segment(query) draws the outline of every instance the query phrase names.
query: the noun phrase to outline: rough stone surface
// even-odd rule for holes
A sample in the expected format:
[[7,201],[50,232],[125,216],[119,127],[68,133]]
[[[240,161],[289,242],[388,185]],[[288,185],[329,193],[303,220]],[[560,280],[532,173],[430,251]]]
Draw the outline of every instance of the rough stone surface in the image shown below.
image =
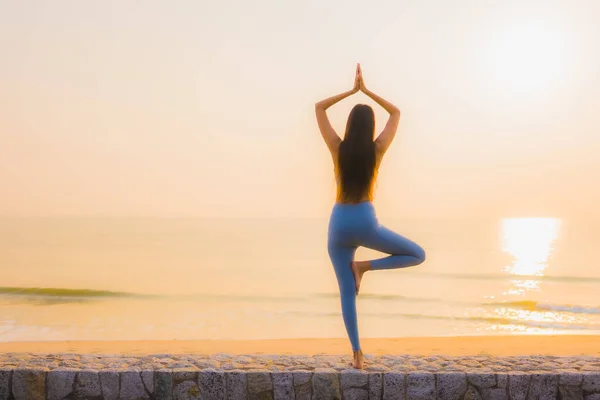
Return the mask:
[[177,368],[173,370],[173,382],[174,380],[177,384],[178,383],[189,380],[195,380],[197,379],[198,371],[196,368]]
[[19,369],[12,372],[12,394],[16,400],[45,399],[46,371],[37,369]]
[[575,373],[569,372],[568,373],[564,373],[559,376],[559,385],[572,386],[577,386],[581,385],[583,378],[581,374],[576,372]]
[[369,389],[369,400],[378,400],[382,399],[383,395],[383,377],[382,373],[370,373],[368,381]]
[[243,400],[247,399],[247,377],[245,373],[241,371],[231,370],[233,371],[227,371],[226,376],[226,391],[228,399],[238,399]]
[[435,386],[435,375],[429,372],[411,372],[407,374],[407,398],[414,400],[432,400],[436,399]]
[[158,354],[146,356],[118,355],[36,354],[2,353],[0,357],[0,400],[38,399],[67,400],[81,399],[100,400],[136,399],[269,400],[297,399],[302,400],[341,399],[346,400],[437,399],[460,400],[517,400],[540,399],[575,400],[600,400],[600,357],[547,357],[537,356],[503,357],[479,356],[467,357],[433,356],[424,357],[403,355],[367,356],[365,371],[349,369],[350,357],[334,355],[300,356],[254,355],[234,356],[225,354],[207,355],[180,355]]
[[[62,400],[73,392],[73,388],[77,372],[76,370],[69,370],[67,369],[63,370],[59,370],[49,371],[46,378],[47,392],[47,400]],[[0,400],[6,400],[2,396],[0,390]]]
[[304,370],[292,371],[293,377],[294,389],[296,400],[310,400],[312,397],[312,372]]
[[141,376],[144,387],[146,391],[150,394],[154,394],[155,389],[154,388],[154,371],[147,371],[147,370],[141,372]]
[[171,400],[172,396],[173,380],[173,376],[171,372],[167,370],[159,370],[155,372],[154,383],[154,393],[156,398],[159,399]]
[[144,387],[141,377],[140,372],[136,371],[125,371],[121,373],[121,377],[119,397],[120,400],[133,400],[148,399],[149,397]]
[[530,375],[530,381],[528,394],[527,399],[557,399],[558,386],[557,388],[558,381],[557,376],[552,374],[539,374],[538,373]]
[[186,380],[176,385],[173,390],[172,398],[175,400],[200,400],[200,391],[195,381]]
[[339,379],[339,374],[334,369],[328,368],[315,369],[312,379],[313,398],[325,400],[341,400],[340,384]]
[[514,373],[508,375],[508,395],[511,400],[526,400],[529,387],[530,376],[524,373],[518,374]]
[[272,381],[271,377],[271,373],[267,371],[252,371],[247,373],[248,397],[251,400],[262,400],[273,399],[272,389],[273,389]]
[[208,369],[199,374],[198,380],[200,392],[200,398],[203,400],[226,400],[226,395],[225,374],[223,371],[219,371],[212,369]]
[[368,400],[369,398],[369,393],[367,389],[353,387],[343,390],[343,399],[346,400]]
[[274,400],[281,400],[294,399],[295,397],[293,374],[290,372],[272,372],[273,394]]
[[340,377],[340,381],[342,390],[353,388],[362,388],[368,385],[368,372],[352,369],[341,372]]
[[600,372],[592,372],[588,373],[582,373],[582,382],[581,386],[584,391],[593,392],[600,392]]
[[481,396],[480,395],[476,388],[472,386],[469,386],[465,395],[464,400],[482,400]]
[[508,400],[508,393],[506,389],[507,388],[481,388],[480,391],[482,398],[486,400]]
[[406,379],[405,374],[401,373],[393,372],[384,375],[383,380],[383,400],[404,400],[406,396]]
[[102,395],[102,393],[99,375],[97,371],[82,371],[77,374],[75,385],[75,396],[79,398],[83,398],[98,397]]
[[114,370],[107,370],[105,371],[100,371],[99,374],[101,388],[104,400],[118,400],[120,385],[119,372]]
[[496,379],[495,374],[489,373],[467,373],[467,379],[470,385],[472,385],[478,388],[490,388],[496,386]]
[[496,374],[496,386],[499,388],[508,388],[508,374],[504,373],[498,373],[500,374]]
[[559,392],[562,400],[582,400],[584,399],[582,390],[579,386],[575,386],[565,385],[559,387]]
[[464,373],[457,372],[455,373],[438,374],[436,387],[437,389],[437,398],[451,400],[458,400],[463,398],[467,389],[467,379]]
[[0,400],[7,400],[11,391],[10,384],[10,380],[12,371],[9,369],[0,369]]

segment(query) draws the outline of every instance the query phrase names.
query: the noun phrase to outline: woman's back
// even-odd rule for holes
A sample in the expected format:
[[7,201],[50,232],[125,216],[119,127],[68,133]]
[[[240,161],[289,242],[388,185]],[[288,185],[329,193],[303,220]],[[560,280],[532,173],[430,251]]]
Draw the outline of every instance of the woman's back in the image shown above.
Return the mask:
[[370,201],[374,201],[374,191],[379,169],[383,156],[376,151],[375,154],[375,165],[372,173],[372,177],[368,185],[364,188],[364,192],[358,197],[354,199],[349,199],[345,196],[340,173],[339,163],[337,159],[337,154],[334,155],[334,173],[336,181],[336,203],[346,204],[350,204]]

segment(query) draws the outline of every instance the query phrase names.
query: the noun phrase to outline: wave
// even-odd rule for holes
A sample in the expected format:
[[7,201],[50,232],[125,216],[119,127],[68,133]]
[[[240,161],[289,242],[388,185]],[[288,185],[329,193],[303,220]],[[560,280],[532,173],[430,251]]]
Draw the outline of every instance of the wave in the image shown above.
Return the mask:
[[[182,301],[229,301],[265,303],[272,302],[306,302],[316,298],[339,299],[339,293],[335,292],[311,294],[294,296],[290,295],[285,296],[214,294],[166,295],[143,294],[130,292],[86,289],[47,288],[31,287],[0,287],[0,297],[18,298],[48,303],[68,301],[80,301],[110,299],[121,299],[150,300],[154,299]],[[472,308],[496,308],[500,307],[505,308],[520,309],[530,311],[552,311],[576,314],[587,314],[600,315],[600,307],[585,305],[556,304],[531,300],[489,302],[452,300],[432,297],[414,297],[392,294],[364,293],[360,295],[362,300],[389,302],[422,303],[434,303]]]
[[196,294],[168,295],[146,294],[103,290],[87,289],[50,288],[32,287],[0,287],[0,296],[55,299],[112,299],[121,298],[142,299],[187,300],[250,301],[260,302],[281,301],[306,301],[309,296],[284,296],[243,295],[220,294]]
[[[484,303],[475,301],[461,301],[436,298],[412,297],[399,295],[379,294],[370,294],[366,293],[361,295],[362,299],[372,300],[391,301],[416,302],[423,303],[439,303],[464,306],[465,307],[501,307],[523,309],[530,311],[555,311],[579,314],[600,314],[600,307],[596,307],[583,305],[555,304],[530,300],[513,301]],[[336,298],[340,295],[336,293],[320,294],[319,297]]]
[[542,282],[562,282],[585,283],[593,283],[600,282],[600,277],[563,276],[543,275],[521,275],[504,273],[506,274],[493,274],[449,273],[407,272],[405,276],[449,279],[474,280],[510,281],[519,280],[534,280]]
[[[361,299],[372,300],[379,300],[388,301],[393,300],[397,301],[418,302],[448,302],[448,301],[440,298],[436,298],[414,297],[392,294],[381,294],[361,293],[360,296]],[[331,292],[333,293],[320,293],[315,295],[315,297],[328,298],[332,298],[337,299],[340,295],[337,293]],[[454,301],[449,301],[450,303],[457,303]]]
[[545,302],[540,302],[528,300],[523,300],[523,301],[488,303],[484,305],[489,306],[517,308],[532,311],[557,311],[581,314],[600,314],[600,307],[596,307],[577,305],[569,305],[553,304]]
[[[457,321],[477,323],[484,323],[492,325],[516,326],[545,329],[573,330],[600,331],[600,324],[586,324],[568,323],[556,321],[546,321],[526,320],[513,318],[501,317],[471,316],[455,316],[433,315],[410,313],[367,313],[361,313],[361,317],[396,318],[403,318],[419,320],[434,320]],[[334,317],[341,318],[341,312],[318,313],[304,312],[292,312],[291,314],[300,316],[321,317]]]
[[0,295],[28,296],[51,297],[55,297],[98,298],[125,297],[130,297],[141,296],[133,293],[109,291],[105,290],[81,289],[49,288],[23,287],[0,287]]

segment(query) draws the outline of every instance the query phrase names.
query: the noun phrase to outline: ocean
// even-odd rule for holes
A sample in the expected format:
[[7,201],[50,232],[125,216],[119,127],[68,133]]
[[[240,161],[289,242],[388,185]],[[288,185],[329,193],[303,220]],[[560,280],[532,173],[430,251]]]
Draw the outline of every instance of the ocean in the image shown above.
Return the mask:
[[[323,338],[345,337],[335,276],[327,254],[327,219],[213,219],[64,217],[32,218],[0,217],[0,341],[101,340],[150,340]],[[359,328],[362,338],[515,334],[600,334],[600,254],[597,243],[600,221],[579,221],[550,218],[507,218],[499,219],[444,219],[380,220],[383,224],[421,244],[428,253],[424,265],[400,270],[370,272],[365,275],[358,300]],[[357,259],[380,256],[374,251],[359,249]]]

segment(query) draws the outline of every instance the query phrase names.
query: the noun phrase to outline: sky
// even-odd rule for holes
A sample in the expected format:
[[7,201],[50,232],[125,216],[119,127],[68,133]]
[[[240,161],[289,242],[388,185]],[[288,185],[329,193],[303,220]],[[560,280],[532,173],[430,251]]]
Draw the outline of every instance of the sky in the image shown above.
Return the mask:
[[[0,216],[58,216],[65,215],[215,217],[326,217],[335,197],[332,162],[316,126],[313,103],[352,87],[356,61],[361,63],[367,87],[399,106],[402,116],[398,133],[382,164],[375,201],[379,214],[388,217],[573,217],[600,218],[600,95],[600,2],[589,0],[558,1],[404,0],[374,2],[333,0],[181,1],[0,1]],[[329,114],[335,129],[342,135],[349,110],[358,102],[374,103],[360,93],[331,108]],[[379,130],[385,124],[385,111],[375,108]]]

